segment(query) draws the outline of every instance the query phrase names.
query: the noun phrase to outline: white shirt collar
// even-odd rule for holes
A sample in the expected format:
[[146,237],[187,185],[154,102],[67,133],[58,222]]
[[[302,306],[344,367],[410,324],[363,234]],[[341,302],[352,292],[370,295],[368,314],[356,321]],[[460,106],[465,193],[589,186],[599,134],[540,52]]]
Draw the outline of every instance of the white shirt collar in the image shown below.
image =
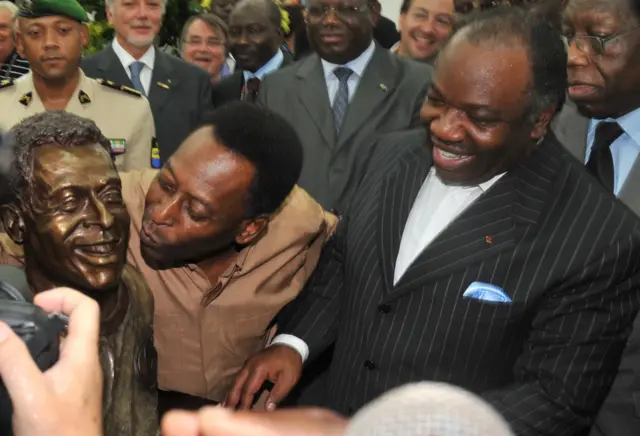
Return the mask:
[[141,58],[137,60],[120,45],[116,38],[113,39],[112,47],[115,53],[126,70],[130,67],[130,65],[137,61],[142,62],[145,66],[151,70],[153,70],[155,61],[155,48],[152,44],[145,54]]
[[462,185],[450,185],[441,179],[437,174],[436,168],[432,166],[429,176],[434,177],[442,184],[450,188],[458,188],[461,190],[470,189],[474,189],[478,188],[484,193],[496,183],[500,178],[507,173],[501,173],[486,181],[477,185],[464,186]]
[[369,47],[358,57],[350,61],[343,65],[333,64],[321,58],[325,79],[329,79],[334,77],[333,72],[335,68],[341,66],[350,68],[357,77],[361,78],[365,69],[373,56],[375,49],[375,43],[373,40]]

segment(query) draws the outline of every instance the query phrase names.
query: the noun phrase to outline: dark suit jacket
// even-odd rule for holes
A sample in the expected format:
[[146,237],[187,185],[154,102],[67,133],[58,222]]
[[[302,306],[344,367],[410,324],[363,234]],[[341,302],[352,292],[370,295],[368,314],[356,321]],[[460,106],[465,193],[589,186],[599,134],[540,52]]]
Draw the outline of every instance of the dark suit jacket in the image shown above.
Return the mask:
[[[225,78],[213,86],[212,97],[213,106],[217,108],[231,101],[241,100],[242,90],[244,86],[244,77],[243,70],[236,70],[232,75]],[[286,67],[294,62],[292,56],[288,53],[283,51],[283,60],[280,68]]]
[[[148,98],[154,118],[157,138],[162,164],[175,151],[186,137],[199,126],[202,119],[202,115],[213,108],[211,101],[211,82],[208,74],[204,71],[156,48],[156,56]],[[110,43],[105,49],[94,55],[83,59],[81,66],[86,75],[93,78],[101,78],[132,87],[133,85]]]
[[[640,306],[640,221],[593,179],[574,158],[568,155],[551,135],[524,163],[508,172],[446,228],[412,264],[397,285],[393,285],[394,269],[404,226],[415,199],[432,165],[424,131],[398,132],[380,140],[373,159],[334,238],[329,242],[307,289],[280,316],[281,332],[295,335],[308,343],[311,360],[332,343],[336,345],[327,385],[326,406],[349,415],[390,388],[420,379],[450,382],[482,395],[504,415],[518,436],[574,435],[588,426],[612,384],[632,321]],[[488,303],[461,297],[470,284],[477,281],[499,286],[511,297],[513,304]]]
[[419,112],[431,79],[432,68],[394,55],[376,45],[373,56],[365,70],[351,101],[338,138],[335,133],[332,110],[320,57],[314,54],[266,77],[261,84],[259,103],[281,114],[294,126],[302,141],[305,157],[299,184],[327,209],[343,211],[349,202],[356,181],[362,172],[370,153],[370,148],[377,135],[408,128],[419,123]]
[[[609,394],[602,407],[592,429],[591,436],[638,436],[640,432],[640,315],[635,321],[632,335],[629,340],[621,361],[618,374]],[[553,128],[562,144],[583,163],[585,161],[589,120],[578,112],[576,106],[568,99],[563,109],[554,121]],[[636,215],[640,216],[640,159],[637,159],[619,195],[620,200],[628,206]]]
[[375,40],[384,48],[388,50],[389,49],[400,40],[400,35],[396,27],[395,23],[391,20],[381,15],[379,22],[374,29],[373,35]]

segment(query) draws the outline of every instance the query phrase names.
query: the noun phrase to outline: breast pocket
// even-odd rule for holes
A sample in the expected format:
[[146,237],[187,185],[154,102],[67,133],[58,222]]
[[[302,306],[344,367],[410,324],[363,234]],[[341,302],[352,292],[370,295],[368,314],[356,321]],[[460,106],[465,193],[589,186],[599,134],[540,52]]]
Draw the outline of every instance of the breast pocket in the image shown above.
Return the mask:
[[519,317],[521,312],[522,306],[518,303],[497,302],[481,300],[473,298],[467,298],[461,297],[461,301],[458,302],[455,312],[463,319],[469,321],[473,321],[481,323],[506,322]]

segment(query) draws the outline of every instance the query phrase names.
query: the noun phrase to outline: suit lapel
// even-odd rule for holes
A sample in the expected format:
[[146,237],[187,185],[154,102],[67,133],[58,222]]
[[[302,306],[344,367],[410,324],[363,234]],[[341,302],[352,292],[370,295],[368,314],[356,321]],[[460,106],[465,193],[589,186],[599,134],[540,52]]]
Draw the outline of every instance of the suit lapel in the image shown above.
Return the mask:
[[124,67],[115,53],[111,44],[100,54],[97,56],[100,56],[97,67],[101,74],[99,78],[111,80],[120,85],[124,85],[133,88],[134,86],[124,68]]
[[397,67],[389,53],[385,50],[376,45],[375,51],[369,64],[365,69],[352,100],[350,103],[337,142],[337,148],[348,142],[351,137],[358,132],[366,121],[371,119],[373,113],[378,110],[384,100],[392,95],[396,84],[395,80]]
[[279,68],[283,68],[289,65],[294,63],[294,59],[293,58],[288,52],[284,51],[283,52],[283,59],[281,64]]
[[563,109],[554,121],[553,129],[556,134],[559,141],[579,160],[584,163],[586,154],[588,129],[590,120],[579,113],[574,103],[567,99]]
[[326,84],[320,59],[318,55],[314,54],[309,56],[301,62],[296,77],[299,82],[298,91],[298,97],[311,119],[317,126],[324,140],[328,146],[333,146],[335,136],[333,119]]
[[[526,159],[524,163],[510,171],[501,178],[442,231],[409,267],[396,286],[392,287],[387,299],[391,300],[416,290],[423,284],[452,274],[455,270],[476,262],[505,250],[513,249],[526,230],[537,223],[548,196],[552,189],[554,165],[547,156],[549,147],[558,145],[554,137],[552,136]],[[391,265],[395,268],[395,257]]]
[[155,60],[152,77],[149,89],[149,93],[148,97],[151,107],[154,108],[154,113],[159,113],[164,106],[170,93],[170,90],[177,85],[177,79],[172,76],[173,69],[166,55],[156,47],[155,51],[156,55]]
[[[395,266],[405,225],[414,202],[428,174],[432,164],[430,153],[424,145],[426,141],[426,132],[421,132],[421,136],[417,138],[413,153],[408,153],[402,156],[395,170],[386,177],[381,186],[380,197],[379,225],[380,245],[380,258],[385,286],[388,292],[393,288]],[[413,146],[409,144],[402,144],[403,147]]]
[[626,204],[636,215],[640,216],[640,194],[638,190],[640,186],[640,155],[636,160],[626,180],[619,195],[620,200]]

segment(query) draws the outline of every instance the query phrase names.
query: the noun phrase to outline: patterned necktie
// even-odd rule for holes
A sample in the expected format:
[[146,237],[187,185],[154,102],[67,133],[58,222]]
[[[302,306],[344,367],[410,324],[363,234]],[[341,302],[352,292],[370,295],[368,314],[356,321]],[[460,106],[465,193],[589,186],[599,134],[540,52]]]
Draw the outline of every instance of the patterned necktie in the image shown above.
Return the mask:
[[257,98],[260,86],[260,79],[254,77],[247,80],[246,84],[243,99],[251,102],[255,102]]
[[620,136],[624,133],[623,129],[615,122],[602,122],[597,125],[595,138],[586,167],[600,182],[609,192],[614,192],[614,169],[612,155],[610,149],[611,144]]
[[137,61],[130,64],[129,68],[131,72],[131,80],[133,84],[135,89],[141,93],[146,96],[146,94],[143,85],[142,86],[140,75],[144,65],[142,62]]
[[333,112],[336,135],[338,135],[345,117],[349,103],[349,96],[348,79],[353,73],[352,69],[345,67],[338,67],[334,69],[333,74],[339,79],[339,86],[335,96],[332,108]]

